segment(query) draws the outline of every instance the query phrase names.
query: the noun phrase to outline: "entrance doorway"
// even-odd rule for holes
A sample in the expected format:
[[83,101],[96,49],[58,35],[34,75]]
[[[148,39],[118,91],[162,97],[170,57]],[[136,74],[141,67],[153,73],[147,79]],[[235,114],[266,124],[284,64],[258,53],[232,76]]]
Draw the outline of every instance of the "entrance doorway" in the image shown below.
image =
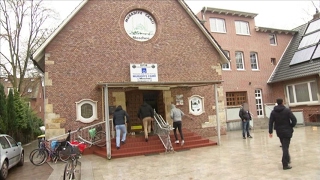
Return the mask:
[[144,101],[148,103],[155,111],[163,117],[165,117],[165,105],[163,99],[163,95],[162,91],[158,91],[148,90],[147,91],[141,90],[135,90],[133,91],[127,91],[126,94],[126,109],[128,114],[130,118],[127,129],[128,133],[131,132],[139,132],[143,131],[143,125],[142,120],[139,119],[137,114],[140,107],[143,103]]

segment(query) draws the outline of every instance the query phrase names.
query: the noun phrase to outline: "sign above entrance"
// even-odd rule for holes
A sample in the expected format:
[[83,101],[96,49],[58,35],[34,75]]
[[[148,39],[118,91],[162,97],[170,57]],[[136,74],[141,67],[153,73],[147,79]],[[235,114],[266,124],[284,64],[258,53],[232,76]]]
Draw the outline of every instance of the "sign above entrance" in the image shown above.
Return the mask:
[[142,10],[133,10],[126,15],[124,21],[124,27],[127,34],[133,39],[137,41],[147,41],[152,38],[155,34],[156,30],[156,24],[154,18],[148,13]]
[[143,64],[130,64],[130,72],[131,82],[158,82],[158,75],[157,64],[147,64],[141,63]]

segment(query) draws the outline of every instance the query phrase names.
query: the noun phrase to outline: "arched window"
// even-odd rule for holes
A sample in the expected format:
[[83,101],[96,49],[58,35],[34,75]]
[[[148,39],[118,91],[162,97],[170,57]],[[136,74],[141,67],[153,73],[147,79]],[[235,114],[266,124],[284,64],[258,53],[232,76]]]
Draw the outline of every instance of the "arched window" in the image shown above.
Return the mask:
[[77,102],[76,103],[76,109],[77,117],[77,121],[80,121],[84,123],[90,123],[97,119],[97,101],[95,101],[88,99],[84,99]]

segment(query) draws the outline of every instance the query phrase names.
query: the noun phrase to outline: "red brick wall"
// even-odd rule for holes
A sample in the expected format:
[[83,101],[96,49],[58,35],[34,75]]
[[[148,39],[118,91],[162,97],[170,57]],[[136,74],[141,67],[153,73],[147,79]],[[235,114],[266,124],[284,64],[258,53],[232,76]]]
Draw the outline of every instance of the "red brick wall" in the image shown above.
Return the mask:
[[[49,44],[45,51],[50,54],[49,60],[54,62],[54,64],[46,64],[45,71],[49,73],[48,78],[52,80],[52,86],[46,86],[46,95],[49,104],[53,104],[53,111],[62,117],[67,119],[67,126],[77,126],[75,102],[80,100],[86,98],[98,101],[98,115],[101,119],[101,89],[96,88],[99,81],[106,82],[130,82],[130,74],[129,63],[158,63],[158,68],[159,82],[204,81],[220,80],[222,79],[211,66],[218,66],[219,55],[216,50],[177,1],[140,1],[136,0],[124,1],[112,1],[90,0],[73,18]],[[127,13],[136,8],[143,9],[153,14],[157,24],[157,31],[155,37],[149,41],[145,42],[138,42],[133,40],[125,33],[123,25],[124,18]],[[208,102],[208,108],[214,104]]]
[[[220,14],[208,12],[204,15],[206,20],[205,27],[211,32],[210,27],[209,18],[213,17],[217,18],[221,18],[225,20],[227,33],[211,33],[214,38],[216,39],[222,48],[222,49],[230,51],[231,65],[231,70],[223,70],[222,75],[224,81],[222,85],[225,93],[230,92],[245,91],[247,92],[249,107],[252,113],[256,116],[255,97],[255,89],[262,89],[263,103],[270,103],[274,102],[272,89],[266,84],[275,67],[276,66],[271,64],[271,58],[275,58],[277,63],[292,37],[292,34],[276,33],[277,39],[277,45],[275,46],[270,45],[269,38],[269,32],[256,32],[254,19],[250,18]],[[249,23],[250,31],[250,36],[236,34],[235,25],[235,20],[245,21]],[[245,70],[237,70],[236,67],[235,52],[240,50],[243,54]],[[250,63],[250,52],[256,52],[258,55],[258,61],[259,71],[252,71]],[[198,15],[201,20],[203,16]],[[248,83],[251,82],[251,85]]]
[[[299,78],[292,80],[284,82],[280,82],[272,84],[272,88],[274,93],[274,99],[279,98],[283,98],[285,104],[288,104],[288,99],[287,101],[286,93],[285,89],[287,85],[306,81],[311,80],[316,80],[317,82],[318,88],[318,92],[320,92],[320,79],[318,75],[313,75],[315,76],[308,76],[303,78]],[[292,109],[292,111],[303,111],[303,115],[305,123],[306,122],[310,122],[310,116],[314,116],[314,114],[320,114],[320,105],[318,104],[314,104],[312,105],[311,104],[307,105],[291,106],[290,105],[290,109]]]

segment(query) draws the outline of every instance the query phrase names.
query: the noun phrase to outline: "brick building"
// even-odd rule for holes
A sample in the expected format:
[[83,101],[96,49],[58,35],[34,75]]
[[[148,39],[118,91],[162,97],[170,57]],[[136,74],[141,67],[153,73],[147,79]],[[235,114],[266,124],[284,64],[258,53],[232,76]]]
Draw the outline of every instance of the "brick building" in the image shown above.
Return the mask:
[[[35,77],[33,78],[25,78],[21,87],[20,93],[22,97],[26,98],[28,100],[29,106],[36,114],[37,116],[43,120],[44,120],[44,113],[43,94],[43,90],[42,81],[41,77]],[[4,77],[0,77],[0,83],[2,83],[4,87],[4,91],[7,96],[9,92],[9,90],[13,88],[12,84],[7,77],[3,76]]]
[[274,105],[276,95],[272,87],[267,84],[269,78],[282,56],[293,36],[297,31],[279,29],[275,29],[263,27],[256,27],[254,18],[259,14],[215,8],[204,7],[197,15],[207,29],[218,42],[230,59],[230,63],[222,65],[222,79],[225,81],[222,83],[224,94],[224,99],[227,116],[228,130],[240,129],[240,119],[238,115],[239,109],[242,103],[247,102],[253,118],[253,124],[251,121],[251,126],[258,128],[263,128],[267,127],[269,113],[272,108],[268,104]]
[[307,125],[320,125],[320,14],[318,11],[312,20],[294,29],[294,30],[298,32],[293,38],[275,70],[268,81],[274,92],[276,92],[278,97],[282,97],[292,110],[297,111],[301,111],[303,114],[303,119]]
[[219,45],[183,1],[142,1],[138,0],[120,1],[85,0],[77,7],[36,52],[33,56],[34,61],[45,77],[45,114],[46,134],[47,138],[65,133],[69,129],[74,130],[81,126],[85,126],[104,121],[110,118],[112,109],[119,104],[130,114],[130,121],[128,131],[132,131],[131,127],[141,126],[141,122],[137,117],[137,110],[143,101],[147,101],[165,119],[170,123],[170,104],[174,103],[186,113],[194,117],[194,121],[184,121],[184,127],[205,136],[216,135],[217,123],[217,114],[221,122],[221,134],[226,133],[226,122],[224,108],[223,89],[218,86],[223,80],[221,73],[221,65],[230,62]]

